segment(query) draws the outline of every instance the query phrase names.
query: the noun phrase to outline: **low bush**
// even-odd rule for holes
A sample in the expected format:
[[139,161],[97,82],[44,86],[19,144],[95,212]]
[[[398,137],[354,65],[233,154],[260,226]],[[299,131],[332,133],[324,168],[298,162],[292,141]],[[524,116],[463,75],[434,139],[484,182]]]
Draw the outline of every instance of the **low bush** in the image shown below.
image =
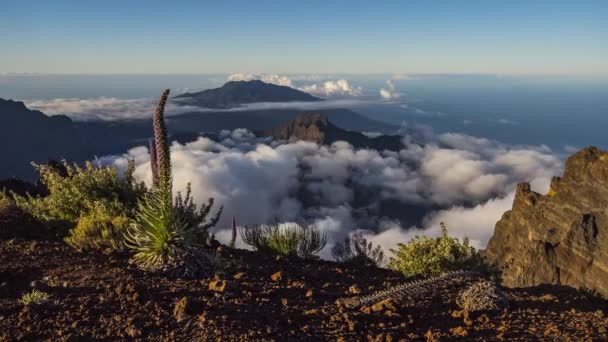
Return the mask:
[[49,294],[45,292],[43,292],[35,289],[30,292],[26,293],[22,296],[21,301],[24,305],[41,304],[49,300]]
[[391,249],[392,256],[389,261],[388,267],[392,269],[400,272],[406,276],[425,275],[435,275],[454,270],[475,270],[484,271],[488,269],[481,257],[474,247],[470,246],[467,238],[462,243],[457,239],[449,236],[445,225],[441,223],[442,233],[440,237],[433,238],[424,236],[415,236],[411,241],[406,244],[399,244],[397,249]]
[[240,234],[244,242],[259,251],[276,254],[284,256],[298,256],[304,258],[312,258],[325,247],[327,240],[327,236],[320,232],[318,228],[304,224],[281,224],[277,223],[270,225],[249,225],[241,227]]
[[125,245],[124,233],[127,231],[130,223],[130,218],[120,213],[114,213],[102,206],[98,206],[87,214],[79,218],[77,222],[76,227],[71,230],[69,236],[64,239],[68,244],[78,250],[97,250],[105,252],[110,252],[124,249]]
[[1,190],[0,191],[0,211],[5,210],[13,206],[14,204],[13,200],[12,199],[5,191]]
[[131,161],[123,177],[120,177],[116,168],[109,166],[101,166],[95,165],[91,162],[86,162],[83,168],[77,165],[71,166],[65,161],[61,170],[55,166],[34,164],[40,175],[40,181],[48,190],[48,196],[41,197],[23,196],[12,194],[18,206],[41,220],[52,221],[64,221],[76,223],[80,217],[85,216],[98,207],[102,206],[114,212],[119,212],[129,216],[135,208],[138,199],[146,193],[145,185],[136,183],[133,177],[134,165]]
[[332,253],[336,261],[357,266],[373,266],[377,267],[382,265],[384,258],[384,253],[381,246],[374,247],[372,243],[367,241],[361,232],[357,232],[351,235],[346,236],[343,243],[337,243],[332,249]]
[[48,195],[43,197],[23,196],[12,193],[16,206],[43,222],[49,227],[70,229],[68,235],[65,239],[70,245],[80,250],[99,249],[105,251],[120,249],[124,246],[123,234],[127,226],[127,221],[134,216],[137,201],[148,191],[142,183],[136,183],[133,177],[134,165],[131,161],[125,173],[121,178],[116,168],[109,166],[99,166],[87,161],[83,167],[76,165],[72,166],[64,162],[63,166],[51,165],[40,165],[34,164],[40,175],[40,181],[48,190]]

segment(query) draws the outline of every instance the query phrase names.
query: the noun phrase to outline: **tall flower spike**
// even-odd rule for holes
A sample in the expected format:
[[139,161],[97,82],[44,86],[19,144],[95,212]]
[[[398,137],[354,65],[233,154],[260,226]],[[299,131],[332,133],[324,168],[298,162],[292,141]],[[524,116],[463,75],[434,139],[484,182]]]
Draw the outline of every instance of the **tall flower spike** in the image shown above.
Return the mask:
[[163,93],[160,99],[154,114],[153,121],[154,135],[156,147],[156,155],[158,175],[158,189],[163,195],[165,201],[171,202],[172,185],[171,172],[170,150],[164,118],[164,109],[170,90],[166,89]]
[[153,187],[157,187],[158,185],[158,168],[157,159],[156,148],[155,144],[154,139],[150,139],[149,142],[149,147],[150,163],[152,174],[152,181]]
[[237,233],[237,228],[235,216],[233,216],[232,225],[232,235],[230,243],[230,247],[234,248],[236,243]]

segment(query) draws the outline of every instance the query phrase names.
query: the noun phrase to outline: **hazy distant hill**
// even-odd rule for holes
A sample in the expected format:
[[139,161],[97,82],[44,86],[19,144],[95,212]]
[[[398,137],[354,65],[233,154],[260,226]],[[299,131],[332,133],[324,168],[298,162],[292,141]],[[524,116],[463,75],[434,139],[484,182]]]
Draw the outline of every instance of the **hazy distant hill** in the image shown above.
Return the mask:
[[313,96],[307,93],[285,86],[281,86],[267,83],[257,80],[252,80],[248,81],[231,81],[226,83],[221,87],[194,93],[184,93],[175,97],[185,100],[189,103],[208,108],[231,108],[243,104],[261,102],[299,102],[322,101],[322,99]]
[[89,152],[72,120],[65,116],[47,116],[39,111],[28,109],[22,102],[0,99],[0,179],[14,176],[31,177],[34,173],[30,161],[45,162],[49,159],[58,159],[79,160],[87,156]]

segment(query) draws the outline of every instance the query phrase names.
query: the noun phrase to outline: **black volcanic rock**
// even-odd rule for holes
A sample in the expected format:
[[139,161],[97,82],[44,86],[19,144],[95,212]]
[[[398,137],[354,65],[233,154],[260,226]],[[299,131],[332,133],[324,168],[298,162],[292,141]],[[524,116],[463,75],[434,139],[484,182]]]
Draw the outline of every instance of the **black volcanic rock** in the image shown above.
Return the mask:
[[495,231],[485,252],[487,258],[503,269],[502,278],[505,285],[512,287],[530,286],[548,283],[591,289],[608,297],[608,153],[592,147],[580,151],[567,159],[563,177],[554,177],[548,194],[544,195],[531,191],[529,183],[518,184],[512,210],[506,212],[496,224]]
[[276,128],[262,132],[261,135],[270,136],[277,140],[301,140],[314,142],[320,145],[328,145],[338,141],[345,141],[357,148],[369,148],[379,150],[390,150],[397,151],[403,148],[402,137],[393,135],[383,135],[375,138],[371,138],[359,132],[349,131],[341,129],[330,122],[326,117],[319,113],[314,112],[299,114],[293,119]]
[[232,81],[225,83],[221,88],[208,89],[200,92],[192,93],[185,93],[175,97],[186,101],[187,103],[209,108],[229,108],[238,106],[243,104],[261,102],[292,102],[299,101],[303,102],[322,101],[322,100],[307,93],[285,86],[270,84],[257,80],[251,80],[249,81]]
[[23,102],[0,99],[0,179],[16,176],[30,178],[35,174],[30,162],[46,162],[50,159],[82,160],[88,153],[88,149],[84,144],[77,129],[70,118],[63,116],[47,116],[39,111],[28,109]]

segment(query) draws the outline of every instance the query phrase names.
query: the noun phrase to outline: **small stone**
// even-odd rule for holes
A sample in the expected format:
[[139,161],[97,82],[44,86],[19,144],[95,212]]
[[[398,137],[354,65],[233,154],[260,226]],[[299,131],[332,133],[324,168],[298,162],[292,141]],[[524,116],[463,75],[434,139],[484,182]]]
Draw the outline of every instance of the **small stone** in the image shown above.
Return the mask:
[[468,330],[465,328],[461,326],[459,326],[457,327],[449,329],[453,336],[464,337],[468,335]]
[[245,273],[243,272],[241,272],[236,274],[232,277],[234,278],[232,279],[239,280],[245,276]]
[[288,306],[288,299],[286,298],[282,298],[281,301],[282,305],[284,306]]
[[304,315],[317,315],[319,313],[317,309],[310,309],[312,310],[308,310],[304,311]]
[[461,310],[455,310],[451,312],[451,317],[454,318],[459,318],[463,316],[463,311]]
[[226,290],[227,284],[228,282],[225,280],[217,279],[215,280],[210,282],[208,288],[210,290],[218,292],[224,292],[225,288]]
[[309,298],[313,296],[313,290],[311,290],[309,289],[306,293],[306,297]]
[[278,272],[277,272],[272,275],[271,274],[271,279],[274,281],[278,281],[282,280],[282,272],[280,271]]
[[348,320],[347,322],[348,326],[348,330],[351,332],[355,331],[357,327],[357,326],[356,322]]
[[557,300],[557,297],[551,294],[547,294],[538,298],[538,300],[545,302],[546,301],[553,301]]
[[181,321],[188,316],[188,311],[192,310],[191,309],[191,304],[188,298],[186,297],[182,297],[176,304],[173,311],[173,314],[176,320],[179,322]]
[[128,336],[132,338],[140,337],[142,335],[142,331],[131,325],[126,328],[125,331]]
[[291,282],[290,286],[296,288],[301,288],[305,287],[305,286],[304,282],[298,281],[294,281],[292,282]]
[[359,288],[356,284],[349,287],[348,292],[351,294],[360,294],[361,292],[360,288]]
[[395,304],[393,300],[389,298],[379,302],[371,306],[372,311],[377,312],[387,310],[397,310],[395,306]]

